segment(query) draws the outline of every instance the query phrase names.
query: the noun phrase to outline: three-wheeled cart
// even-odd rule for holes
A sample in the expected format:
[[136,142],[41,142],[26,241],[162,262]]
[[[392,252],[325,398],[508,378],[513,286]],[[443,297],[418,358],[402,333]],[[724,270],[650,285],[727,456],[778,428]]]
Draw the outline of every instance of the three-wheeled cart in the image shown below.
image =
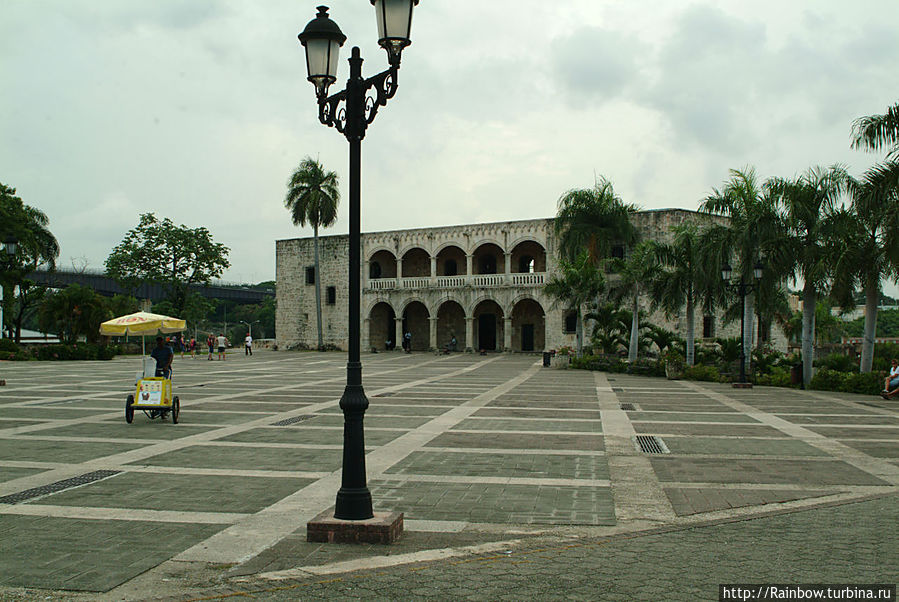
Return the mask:
[[[180,401],[178,396],[173,396],[172,378],[149,376],[146,368],[144,374],[138,373],[139,378],[135,386],[135,394],[127,396],[125,410],[125,418],[127,423],[132,423],[135,410],[142,410],[149,419],[159,418],[164,421],[170,412],[173,424],[177,424],[180,413]],[[148,369],[153,360],[144,363]],[[148,373],[153,374],[154,370]]]

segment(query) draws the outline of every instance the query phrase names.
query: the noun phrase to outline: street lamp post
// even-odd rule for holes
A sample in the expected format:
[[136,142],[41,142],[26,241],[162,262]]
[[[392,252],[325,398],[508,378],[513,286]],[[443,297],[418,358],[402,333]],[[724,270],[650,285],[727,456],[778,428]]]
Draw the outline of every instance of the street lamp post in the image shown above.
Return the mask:
[[[5,264],[10,264],[18,249],[18,239],[12,235],[8,235],[3,242],[3,253],[0,254]],[[4,292],[2,284],[0,280],[0,339],[3,339],[4,329],[4,321],[3,310]]]
[[251,323],[246,321],[240,320],[239,322],[244,324],[248,326],[248,333],[251,337],[252,339],[252,324],[260,323],[260,320],[256,320]]
[[753,278],[754,282],[747,282],[742,274],[738,281],[731,281],[732,269],[729,264],[725,263],[722,267],[721,274],[726,286],[736,291],[740,297],[741,303],[740,309],[741,323],[740,350],[740,371],[739,382],[733,386],[744,388],[751,387],[751,383],[747,383],[745,367],[746,363],[745,348],[745,299],[746,295],[758,289],[758,284],[763,274],[764,267],[760,259],[756,263],[753,269]]
[[361,142],[379,110],[395,95],[402,50],[409,45],[413,8],[420,0],[370,0],[376,11],[380,45],[387,51],[390,68],[367,79],[362,77],[362,60],[359,47],[353,47],[350,60],[350,76],[344,90],[328,96],[328,89],[336,80],[339,49],[347,39],[336,23],[329,18],[327,6],[319,6],[317,15],[297,37],[305,49],[308,79],[315,87],[321,124],[334,128],[346,137],[349,144],[349,292],[347,385],[340,401],[345,420],[341,487],[337,494],[334,518],[348,520],[365,520],[373,517],[371,494],[366,484],[363,419],[369,403],[363,390],[360,354],[360,311],[361,306],[360,265]]

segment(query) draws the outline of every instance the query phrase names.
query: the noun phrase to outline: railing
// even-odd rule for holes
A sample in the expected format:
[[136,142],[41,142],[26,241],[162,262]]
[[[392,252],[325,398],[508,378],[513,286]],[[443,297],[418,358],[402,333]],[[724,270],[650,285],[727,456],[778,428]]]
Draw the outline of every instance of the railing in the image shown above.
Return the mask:
[[512,273],[512,284],[516,286],[527,285],[540,285],[544,284],[544,273]]
[[[487,274],[477,275],[443,276],[436,278],[436,288],[459,288],[467,286],[478,287],[523,286],[542,286],[546,280],[546,273],[514,273],[512,274]],[[405,289],[419,289],[432,287],[432,280],[428,277],[406,277],[402,278],[381,278],[368,280],[368,290],[380,290],[400,288]]]

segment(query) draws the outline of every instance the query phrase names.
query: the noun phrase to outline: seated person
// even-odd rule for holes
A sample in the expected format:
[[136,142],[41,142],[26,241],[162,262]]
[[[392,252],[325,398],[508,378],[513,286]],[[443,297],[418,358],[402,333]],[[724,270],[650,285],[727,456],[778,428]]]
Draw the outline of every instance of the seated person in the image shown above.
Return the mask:
[[160,377],[171,378],[171,367],[174,355],[172,348],[166,345],[164,340],[161,336],[156,338],[157,345],[150,354],[156,361],[155,376]]

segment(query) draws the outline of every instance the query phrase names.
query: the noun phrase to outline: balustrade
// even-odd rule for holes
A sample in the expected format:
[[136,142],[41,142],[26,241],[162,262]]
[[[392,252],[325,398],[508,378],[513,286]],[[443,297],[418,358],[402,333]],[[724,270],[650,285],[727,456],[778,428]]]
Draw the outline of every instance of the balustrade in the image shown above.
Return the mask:
[[[542,286],[546,280],[546,273],[514,273],[512,274],[491,274],[448,276],[439,276],[436,280],[436,288],[458,288],[467,286],[480,287],[525,286]],[[432,288],[433,284],[429,277],[405,277],[401,279],[389,278],[368,279],[368,289],[373,290],[379,290],[399,288],[408,289]]]

